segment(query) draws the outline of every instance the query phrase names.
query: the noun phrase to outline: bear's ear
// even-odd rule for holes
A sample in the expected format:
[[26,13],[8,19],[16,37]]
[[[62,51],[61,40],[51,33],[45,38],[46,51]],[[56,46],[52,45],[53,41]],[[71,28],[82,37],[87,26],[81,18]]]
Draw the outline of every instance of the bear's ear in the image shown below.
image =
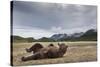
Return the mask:
[[55,46],[53,44],[49,44],[48,46]]
[[63,45],[59,43],[58,42],[58,46],[61,47]]
[[67,48],[68,48],[67,44],[66,47]]
[[60,46],[60,43],[58,43],[58,46]]

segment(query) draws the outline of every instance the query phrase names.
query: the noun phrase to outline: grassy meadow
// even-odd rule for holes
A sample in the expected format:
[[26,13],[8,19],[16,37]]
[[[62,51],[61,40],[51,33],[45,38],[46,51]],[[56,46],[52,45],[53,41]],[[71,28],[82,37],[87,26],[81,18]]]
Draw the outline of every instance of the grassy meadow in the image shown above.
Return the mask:
[[[13,49],[12,53],[13,55],[13,64],[14,66],[25,65],[36,65],[45,64],[49,64],[64,63],[68,63],[79,62],[83,62],[96,61],[97,59],[97,42],[95,41],[79,41],[77,42],[64,42],[65,44],[69,46],[68,49],[68,50],[64,56],[60,58],[48,59],[34,60],[27,61],[25,62],[21,61],[21,57],[24,56],[28,56],[33,54],[31,53],[27,53],[25,50],[25,48],[29,48],[34,44],[37,42],[29,43],[14,43],[12,44],[13,46],[12,50]],[[38,42],[42,44],[43,44],[44,47],[48,46],[50,43],[53,43],[56,47],[58,43],[59,42]]]

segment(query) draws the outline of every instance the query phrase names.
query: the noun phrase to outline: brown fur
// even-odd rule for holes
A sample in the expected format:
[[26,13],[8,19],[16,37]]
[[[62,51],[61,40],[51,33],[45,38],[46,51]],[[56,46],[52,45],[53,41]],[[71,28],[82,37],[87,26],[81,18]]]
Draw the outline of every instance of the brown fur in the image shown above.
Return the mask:
[[48,47],[53,46],[55,46],[53,44],[49,44]]
[[33,54],[40,50],[40,49],[44,47],[39,43],[37,43],[35,44],[31,47],[28,49],[26,47],[26,52],[33,52]]
[[41,59],[48,58],[56,58],[61,57],[66,53],[68,46],[66,46],[63,42],[62,44],[58,44],[59,48],[58,48],[54,46],[53,46],[42,48],[37,52],[35,53],[31,56],[26,57],[22,57],[22,61],[33,60]]
[[49,51],[48,49],[48,53],[46,54],[48,54],[48,58],[54,58],[61,57],[66,53],[68,46],[67,47],[64,43],[60,44],[58,43],[59,48],[51,47]]

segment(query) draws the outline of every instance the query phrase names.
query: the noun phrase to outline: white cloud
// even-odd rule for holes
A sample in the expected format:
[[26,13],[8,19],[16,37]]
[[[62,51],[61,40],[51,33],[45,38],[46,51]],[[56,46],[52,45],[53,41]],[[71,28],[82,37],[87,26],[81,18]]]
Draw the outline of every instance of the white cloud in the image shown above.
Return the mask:
[[45,30],[33,28],[32,29],[28,28],[30,29],[14,29],[13,31],[13,35],[17,35],[25,37],[32,37],[36,39],[38,39],[44,37],[50,37],[55,33]]

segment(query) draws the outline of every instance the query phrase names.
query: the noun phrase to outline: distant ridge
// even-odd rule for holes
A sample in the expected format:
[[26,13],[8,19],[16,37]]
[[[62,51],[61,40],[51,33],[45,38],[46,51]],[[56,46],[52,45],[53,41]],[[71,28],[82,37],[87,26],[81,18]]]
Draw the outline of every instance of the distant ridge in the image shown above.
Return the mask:
[[91,29],[85,32],[82,32],[76,33],[69,35],[65,33],[63,34],[55,34],[50,37],[51,38],[43,37],[39,39],[35,39],[32,37],[25,38],[20,36],[12,35],[11,37],[13,41],[11,42],[50,42],[63,41],[97,41],[97,30],[93,29]]
[[31,37],[26,38],[19,36],[13,35],[11,36],[12,42],[31,42],[35,41],[35,39]]

